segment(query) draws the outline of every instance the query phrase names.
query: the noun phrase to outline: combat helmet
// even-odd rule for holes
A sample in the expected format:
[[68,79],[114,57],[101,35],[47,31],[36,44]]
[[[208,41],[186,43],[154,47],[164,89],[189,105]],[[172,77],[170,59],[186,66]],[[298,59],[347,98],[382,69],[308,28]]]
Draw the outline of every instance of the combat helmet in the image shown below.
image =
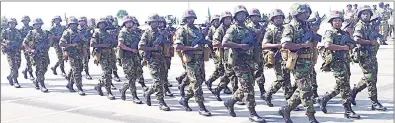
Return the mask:
[[340,11],[336,10],[337,11],[332,11],[330,14],[329,18],[328,19],[328,23],[331,23],[333,19],[339,18],[343,21],[341,22],[344,22],[344,13]]
[[11,19],[7,22],[10,23],[15,23],[17,26],[18,23],[16,19],[17,18],[9,18]]
[[78,19],[74,17],[70,17],[68,21],[68,25],[73,24],[77,24],[78,26]]
[[124,21],[121,26],[125,26],[125,23],[128,22],[132,22],[133,24],[133,21],[132,16],[128,16],[130,15],[126,16],[123,18],[123,22]]
[[198,19],[197,18],[195,11],[191,9],[187,9],[183,14],[183,19],[185,19],[189,17],[194,17],[194,19]]
[[35,18],[37,19],[33,20],[33,25],[38,24],[44,24],[41,18]]
[[230,11],[225,11],[221,13],[220,19],[220,23],[222,23],[224,18],[229,17],[233,18],[232,17],[232,15]]
[[62,22],[62,18],[59,16],[54,16],[52,20],[53,22],[55,19],[59,19],[60,22]]
[[294,3],[291,7],[290,12],[291,16],[295,16],[299,14],[304,12],[308,12],[309,11],[306,5],[302,5],[298,3]]
[[211,23],[215,20],[219,20],[221,18],[220,15],[214,15],[210,22]]
[[273,21],[273,18],[277,16],[279,16],[283,17],[284,20],[285,18],[285,16],[281,9],[273,9],[271,12],[270,22],[271,21]]
[[83,21],[87,22],[87,17],[81,17],[77,20],[79,21]]
[[160,16],[156,13],[151,14],[150,17],[149,15],[147,20],[146,23],[150,24],[148,23],[154,22],[158,22],[160,18]]
[[245,12],[248,18],[249,14],[245,6],[243,5],[239,5],[235,7],[234,10],[233,14],[234,16],[232,17],[236,17],[237,13],[241,12]]
[[100,19],[97,23],[96,27],[98,28],[100,24],[100,23],[104,23],[106,28],[108,25],[107,19],[105,18],[100,18]]
[[261,16],[260,12],[257,8],[253,8],[248,12],[249,16],[257,16],[261,18]]
[[131,16],[133,24],[134,23],[138,25],[136,26],[140,26],[139,22],[135,16]]
[[23,16],[21,20],[22,23],[24,20],[28,20],[26,21],[30,22],[30,17],[28,16]]
[[358,16],[356,17],[360,18],[360,17],[362,13],[362,12],[367,11],[370,13],[370,16],[373,16],[373,12],[370,7],[369,5],[365,5],[361,7],[358,12]]

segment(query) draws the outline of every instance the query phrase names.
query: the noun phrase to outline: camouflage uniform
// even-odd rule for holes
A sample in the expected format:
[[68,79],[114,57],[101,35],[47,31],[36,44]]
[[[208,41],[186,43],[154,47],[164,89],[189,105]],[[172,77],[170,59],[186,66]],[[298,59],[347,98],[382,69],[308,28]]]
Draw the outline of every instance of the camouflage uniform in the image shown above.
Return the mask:
[[[314,123],[319,122],[315,118],[314,113],[315,115],[315,110],[313,106],[312,96],[313,94],[311,84],[311,78],[310,74],[311,74],[313,67],[312,55],[313,51],[309,48],[302,48],[304,49],[299,49],[300,53],[296,59],[294,69],[291,71],[295,79],[295,85],[297,85],[297,88],[293,94],[290,99],[287,100],[287,104],[280,109],[279,112],[282,116],[286,122],[292,122],[290,118],[290,114],[291,110],[295,109],[298,105],[302,103],[305,108],[308,118],[310,123]],[[294,17],[289,24],[285,25],[281,40],[281,44],[292,43],[300,45],[307,43],[302,40],[303,35],[304,37],[306,32],[311,31],[308,26],[307,22],[299,22],[297,19],[297,15],[302,13],[309,14],[309,7],[306,5],[296,3],[291,6],[291,13]],[[295,57],[288,57],[293,55],[288,55],[287,60],[291,60]],[[288,54],[295,53],[288,50]],[[308,39],[309,42],[313,39]]]
[[[190,85],[189,83],[189,88],[185,97],[181,97],[181,99],[179,102],[183,107],[186,111],[191,111],[191,109],[188,104],[188,100],[193,97],[195,97],[195,100],[198,104],[200,108],[199,113],[200,114],[206,116],[210,116],[211,114],[206,108],[203,102],[204,98],[203,95],[202,84],[204,81],[204,66],[203,53],[201,44],[198,44],[200,48],[197,50],[190,51],[194,55],[187,55],[184,50],[182,52],[183,60],[186,67],[187,75],[189,79]],[[188,23],[179,28],[176,32],[174,40],[174,44],[176,44],[176,48],[179,45],[193,47],[195,46],[191,46],[194,39],[198,38],[197,36],[202,33],[200,29],[196,26],[191,27]],[[194,11],[190,9],[187,9],[183,14],[183,20],[186,20],[188,18],[192,18],[197,19],[197,17]]]
[[[256,102],[255,103],[254,84],[254,78],[253,74],[254,70],[253,51],[251,48],[255,48],[257,46],[251,46],[250,49],[246,50],[236,48],[232,47],[229,47],[229,52],[228,63],[231,64],[241,86],[236,92],[234,92],[231,98],[224,102],[225,107],[227,108],[229,113],[232,117],[236,117],[236,113],[234,111],[234,104],[238,101],[242,101],[246,102],[247,107],[249,111],[249,120],[252,122],[257,122],[262,123],[266,122],[265,119],[259,116],[258,115],[255,110]],[[242,41],[252,33],[255,33],[250,28],[244,25],[245,21],[236,20],[238,15],[243,13],[246,15],[246,19],[250,15],[244,5],[239,5],[234,8],[233,18],[239,23],[230,26],[227,30],[222,41],[223,47],[227,47],[228,42],[230,42],[238,45],[243,44]],[[255,36],[249,40],[256,41]]]
[[[83,50],[86,50],[83,52],[86,52],[88,54],[91,52],[90,47],[90,40],[92,36],[92,32],[94,29],[95,28],[91,28],[87,26],[81,27],[83,26],[79,25],[78,29],[82,34],[83,32],[84,37],[88,39],[89,40],[85,42],[83,46]],[[90,55],[86,55],[87,56],[83,57],[83,70],[84,70],[86,75],[86,79],[91,80],[92,78],[89,73],[89,65]],[[84,21],[87,25],[87,18],[85,17],[81,17],[77,20],[80,22],[80,21]]]
[[[284,96],[287,101],[292,95],[293,91],[292,92],[292,87],[290,79],[290,71],[287,69],[285,69],[285,62],[281,57],[280,50],[281,49],[275,48],[273,49],[265,49],[263,52],[263,56],[268,56],[268,57],[264,57],[265,63],[264,67],[265,66],[268,68],[274,68],[275,73],[276,77],[276,81],[273,82],[267,94],[266,92],[265,99],[266,103],[271,107],[274,105],[271,102],[272,94],[274,94],[282,87],[284,92]],[[283,25],[279,26],[276,26],[272,25],[274,26],[269,26],[262,42],[262,44],[281,44],[281,37],[284,30],[284,26]],[[277,16],[281,16],[284,18],[286,17],[280,9],[275,9],[273,10],[272,11],[272,16],[270,20],[273,21],[273,18]],[[276,59],[274,59],[275,55],[279,55],[280,58]],[[270,63],[271,60],[276,62],[274,62],[274,64]]]
[[[224,68],[223,66],[222,59],[214,54],[216,54],[216,52],[221,52],[218,50],[222,50],[224,49],[214,48],[213,49],[211,53],[211,56],[213,60],[215,65],[215,69],[213,73],[205,83],[208,87],[209,90],[213,90],[211,88],[212,83],[220,77],[224,75]],[[212,25],[208,31],[208,33],[206,37],[206,40],[213,42],[214,35],[216,31],[219,27],[217,29],[216,27]],[[211,23],[215,20],[219,20],[220,18],[220,16],[218,15],[213,15],[215,16],[211,19]]]
[[[74,31],[70,28],[64,31],[64,32],[60,40],[59,45],[68,44],[76,45],[78,46],[70,47],[65,47],[64,52],[66,60],[68,59],[70,64],[71,70],[71,76],[68,76],[69,81],[66,87],[68,88],[70,92],[75,92],[74,88],[73,90],[73,85],[75,82],[78,89],[78,93],[81,95],[85,95],[85,94],[82,89],[82,77],[81,73],[83,68],[83,59],[84,59],[82,48],[86,41],[83,40],[87,40],[78,29],[78,26]],[[78,25],[78,21],[77,19],[73,17],[69,19],[68,27],[72,24],[74,24]]]
[[[120,90],[122,96],[121,97],[122,100],[125,100],[126,98],[125,94],[128,88],[129,90],[129,87],[132,94],[133,103],[140,104],[142,103],[139,99],[137,95],[135,81],[136,83],[136,79],[143,73],[139,69],[142,67],[140,62],[140,58],[138,52],[134,53],[128,50],[123,49],[119,47],[120,59],[121,59],[122,67],[124,71],[127,80],[124,84],[124,85]],[[130,48],[137,50],[137,46],[140,40],[140,34],[135,30],[130,31],[125,27],[125,23],[127,22],[131,22],[135,24],[136,22],[134,21],[132,16],[125,16],[124,19],[123,27],[119,33],[118,37],[118,41],[127,47]]]
[[[26,68],[21,72],[24,74],[24,78],[27,79],[27,72],[29,72],[30,78],[32,80],[34,80],[33,73],[32,65],[31,63],[31,59],[29,53],[29,52],[24,50],[23,52],[26,62]],[[33,29],[33,27],[28,25],[24,25],[20,30],[22,37],[23,40],[31,29],[32,31]],[[30,20],[29,16],[24,16],[21,21],[21,22],[28,21],[27,24],[31,21]]]
[[[52,36],[52,35],[49,31],[40,29],[39,30],[35,29],[34,29],[30,31],[29,32],[24,40],[23,44],[26,48],[34,50],[35,51],[34,55],[33,52],[30,57],[31,57],[32,65],[35,66],[36,79],[34,81],[35,87],[37,90],[41,88],[42,93],[43,92],[48,92],[48,88],[47,90],[44,83],[45,77],[45,73],[47,72],[47,68],[50,63],[50,60],[48,55],[49,45],[50,40]],[[40,24],[40,25],[44,24],[40,17],[38,18],[33,21],[33,26],[36,24]]]
[[[370,98],[373,104],[372,105],[372,109],[381,110],[386,110],[386,107],[384,107],[378,102],[377,97],[377,88],[376,86],[377,80],[378,64],[376,54],[377,56],[378,46],[366,44],[361,44],[358,46],[359,52],[359,66],[361,67],[362,71],[364,74],[364,76],[360,81],[357,86],[356,86],[352,89],[351,98],[351,103],[356,106],[355,97],[356,99],[356,94],[360,92],[367,87],[368,89],[369,98]],[[368,5],[367,5],[360,9],[362,10],[358,13],[358,17],[359,17],[361,21],[359,21],[356,25],[355,30],[353,36],[355,41],[362,40],[376,41],[375,37],[373,37],[369,34],[376,30],[372,30],[372,25],[361,20],[361,16],[362,12],[367,11],[369,12],[371,16],[373,15],[372,11]]]
[[[360,118],[360,116],[355,114],[355,113],[351,108],[351,104],[349,100],[350,94],[350,63],[348,50],[331,50],[327,49],[323,54],[325,58],[323,63],[329,63],[330,69],[333,73],[333,74],[336,79],[336,85],[333,91],[326,93],[323,97],[318,99],[318,101],[321,106],[321,110],[325,113],[327,113],[326,106],[327,102],[334,97],[340,93],[341,95],[341,100],[345,110],[345,114],[346,118]],[[332,27],[332,29],[326,30],[325,34],[323,38],[325,46],[338,46],[347,47],[347,49],[352,48],[355,43],[350,37],[348,33],[344,31],[339,28]],[[343,20],[343,14],[339,11],[332,11],[328,23],[332,23],[333,19],[339,19]]]
[[[67,28],[66,27],[59,24],[59,25],[52,26],[52,28],[50,30],[54,37],[59,37],[59,38],[53,38],[52,41],[52,45],[56,51],[56,53],[58,60],[53,68],[52,66],[51,69],[52,70],[54,75],[58,75],[57,74],[56,70],[59,65],[62,73],[62,76],[66,76],[64,68],[64,64],[62,48],[59,45],[59,43],[60,37],[63,33]],[[62,21],[62,20],[60,16],[56,16],[52,19],[52,23],[56,23],[55,22],[56,19],[60,20],[61,23]]]
[[390,19],[391,13],[391,12],[384,8],[384,3],[382,2],[380,2],[379,7],[380,7],[375,14],[377,14],[377,16],[381,17],[382,21],[381,19],[380,30],[380,34],[384,36],[384,39],[380,39],[380,42],[385,45],[386,45],[385,41],[386,41],[388,36],[389,30],[389,25],[388,20]]
[[[171,85],[168,80],[168,74],[171,64],[171,56],[164,56],[165,63],[164,67],[165,65],[164,73],[162,74],[164,79],[164,86],[165,96],[168,96],[173,97],[173,95],[170,90],[169,87],[171,87]],[[159,20],[159,23],[163,23],[163,27],[162,28],[160,24],[159,27],[161,35],[165,35],[163,36],[168,40],[170,44],[166,44],[170,46],[174,43],[171,41],[170,41],[172,37],[170,30],[166,29],[166,21],[164,16],[161,16]]]
[[[254,31],[257,35],[257,37],[255,37],[260,39],[256,39],[257,41],[254,51],[253,57],[254,63],[253,70],[254,70],[253,74],[255,81],[258,85],[258,86],[260,90],[262,100],[265,93],[265,87],[264,89],[265,79],[264,72],[263,59],[261,58],[262,54],[262,49],[261,47],[263,36],[265,32],[262,32],[262,30],[267,30],[262,28],[267,28],[265,27],[264,27],[258,23],[256,24],[252,22],[246,26],[251,30]],[[250,19],[251,17],[252,16],[257,16],[261,19],[261,15],[258,9],[254,8],[250,10],[249,13]],[[262,36],[258,36],[258,34],[262,34]]]
[[[227,63],[228,56],[227,53],[229,50],[229,48],[218,48],[214,47],[215,50],[213,58],[219,58],[221,66],[218,67],[222,67],[219,69],[223,69],[223,75],[220,79],[220,81],[218,84],[217,88],[215,88],[212,92],[216,97],[218,101],[222,101],[222,99],[220,97],[220,93],[222,89],[225,89],[230,82],[230,78],[235,76],[235,74],[233,70],[232,65]],[[227,17],[228,17],[232,18],[232,14],[228,11],[226,11],[222,13],[221,14],[220,20],[221,24],[215,32],[213,36],[212,44],[214,45],[221,44],[224,36],[229,26],[226,26],[223,24],[223,20]]]
[[[14,87],[19,88],[20,86],[17,79],[18,77],[18,70],[20,66],[21,62],[21,45],[23,40],[21,36],[21,32],[17,29],[14,27],[9,26],[7,29],[1,31],[1,42],[3,46],[3,44],[6,45],[2,47],[3,53],[6,53],[7,55],[7,60],[9,64],[10,68],[10,72],[9,76],[7,76],[8,81],[9,79],[9,84]],[[17,22],[15,18],[11,18],[9,22],[8,20],[8,24],[14,23],[16,27],[17,23]]]
[[[112,74],[113,67],[112,63],[115,62],[112,58],[113,58],[114,52],[113,53],[114,41],[113,36],[105,29],[95,29],[95,30],[92,36],[91,42],[91,46],[94,47],[92,55],[94,56],[94,63],[98,65],[99,64],[100,64],[103,74],[102,72],[102,77],[99,81],[98,85],[95,86],[95,90],[97,90],[100,96],[103,96],[103,91],[102,93],[101,87],[104,85],[108,95],[108,99],[113,100],[115,99],[111,91],[112,78],[111,74]],[[105,19],[103,18],[98,22],[97,26],[99,27],[99,25],[103,23],[107,27],[108,25]],[[97,44],[102,44],[110,46],[108,47],[103,47],[99,48],[93,46]]]

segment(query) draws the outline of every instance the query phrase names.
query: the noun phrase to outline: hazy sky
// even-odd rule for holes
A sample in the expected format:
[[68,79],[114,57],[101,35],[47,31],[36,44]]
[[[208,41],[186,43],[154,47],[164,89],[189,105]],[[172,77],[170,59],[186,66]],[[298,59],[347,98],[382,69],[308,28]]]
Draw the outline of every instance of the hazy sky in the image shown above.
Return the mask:
[[[111,15],[115,16],[118,10],[123,9],[127,11],[131,15],[136,16],[140,23],[144,22],[150,13],[156,13],[163,15],[171,14],[181,18],[183,12],[188,8],[188,2],[2,2],[1,7],[1,16],[13,17],[20,21],[21,17],[28,14],[32,19],[40,17],[44,20],[44,27],[50,26],[50,20],[56,15],[60,15],[63,19],[65,13],[69,16],[77,16],[75,17],[86,16],[89,18],[99,18],[107,15]],[[245,5],[248,10],[252,8],[258,8],[263,13],[267,13],[276,8],[282,9],[284,13],[288,13],[291,5],[295,2],[219,2],[190,2],[189,7],[195,11],[198,17],[198,22],[202,22],[206,19],[208,6],[210,9],[211,14],[219,14],[223,11],[227,10],[232,12],[234,7],[238,5]],[[341,10],[345,8],[347,4],[352,4],[349,2],[307,2],[311,7],[314,12],[317,11],[320,13],[328,13],[330,9],[335,10]],[[378,2],[359,2],[356,4],[363,5],[367,4],[369,5],[378,4]],[[390,4],[392,8],[392,3],[390,3]],[[21,27],[21,24],[17,25]]]

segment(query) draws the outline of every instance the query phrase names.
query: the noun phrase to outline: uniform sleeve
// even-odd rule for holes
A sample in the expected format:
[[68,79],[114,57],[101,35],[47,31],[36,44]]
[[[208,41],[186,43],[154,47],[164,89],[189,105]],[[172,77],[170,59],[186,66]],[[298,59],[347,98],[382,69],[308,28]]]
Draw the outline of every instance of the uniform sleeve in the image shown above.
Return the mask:
[[18,30],[17,29],[18,34],[17,35],[17,40],[19,43],[23,42],[22,31]]
[[70,40],[70,35],[68,31],[64,31],[61,37],[60,41],[61,43],[65,43],[66,44],[68,40],[69,38]]
[[356,38],[357,39],[361,39],[363,37],[362,33],[363,35],[362,30],[362,24],[358,23],[357,24],[354,31],[353,35],[354,39]]
[[185,39],[183,33],[184,33],[184,29],[183,28],[179,28],[175,33],[174,38],[174,44],[185,45],[184,43]]
[[322,41],[325,43],[333,43],[333,39],[332,32],[331,30],[327,30],[322,38]]
[[291,25],[286,25],[284,29],[284,31],[282,35],[281,42],[281,44],[289,42],[292,42],[292,40],[294,37],[293,33],[294,33]]
[[118,36],[118,40],[119,42],[124,43],[125,36],[124,31],[120,31]]
[[139,42],[138,47],[139,48],[141,48],[143,46],[147,46],[149,38],[148,40],[148,33],[150,33],[150,31],[146,30],[148,31],[144,31]]
[[262,44],[270,43],[274,43],[272,42],[274,37],[273,36],[273,30],[269,29],[266,31],[266,32],[262,41]]
[[24,39],[23,44],[27,46],[28,46],[29,42],[32,41],[33,33],[33,31],[29,31],[25,38]]
[[214,32],[212,44],[215,45],[221,44],[223,35],[223,30],[222,29],[218,29]]
[[228,42],[233,42],[235,33],[236,31],[235,26],[231,26],[228,30],[227,28],[226,34],[225,32],[224,38],[227,38],[228,40]]

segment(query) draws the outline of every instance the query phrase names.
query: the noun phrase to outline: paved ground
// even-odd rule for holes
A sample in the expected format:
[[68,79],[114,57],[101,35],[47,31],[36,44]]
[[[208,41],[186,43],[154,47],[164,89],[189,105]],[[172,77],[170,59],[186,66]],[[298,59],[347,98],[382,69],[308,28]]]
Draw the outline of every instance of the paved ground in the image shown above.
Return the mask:
[[[23,79],[21,74],[20,81],[22,88],[16,89],[8,85],[6,77],[9,73],[9,67],[7,63],[6,57],[2,54],[1,61],[1,123],[34,123],[36,122],[45,123],[118,123],[200,123],[204,122],[211,123],[248,123],[248,112],[245,106],[235,106],[238,117],[230,117],[223,105],[223,102],[216,101],[212,94],[204,87],[204,91],[205,103],[209,111],[214,115],[210,117],[203,117],[198,114],[198,105],[191,99],[190,105],[194,111],[186,113],[176,101],[180,98],[177,87],[171,87],[172,91],[177,96],[174,98],[166,97],[166,101],[173,111],[167,112],[159,111],[157,102],[153,96],[153,106],[142,105],[138,105],[131,102],[129,91],[127,101],[121,101],[119,91],[114,92],[117,99],[113,101],[108,100],[105,96],[101,97],[96,94],[93,88],[102,73],[99,67],[90,62],[91,74],[94,80],[83,80],[84,86],[87,96],[82,97],[75,93],[70,93],[65,89],[66,80],[59,75],[57,76],[53,75],[51,71],[46,72],[46,82],[49,92],[45,94],[35,90],[30,80]],[[390,45],[381,47],[377,56],[379,62],[378,85],[379,99],[382,104],[388,107],[388,111],[384,112],[370,110],[371,103],[367,95],[367,90],[362,91],[357,98],[358,105],[353,107],[354,111],[361,115],[362,119],[358,120],[351,120],[343,118],[343,108],[340,103],[339,97],[332,99],[328,105],[328,114],[322,113],[316,104],[316,116],[319,122],[357,122],[355,123],[375,122],[386,123],[393,122],[393,75],[394,77],[393,68],[393,41],[389,41]],[[259,115],[264,116],[269,122],[283,122],[282,118],[277,113],[278,108],[284,104],[284,100],[281,89],[274,97],[273,103],[276,107],[269,107],[256,95],[257,105],[256,109]],[[318,74],[319,94],[322,95],[334,87],[335,81],[331,73],[323,73],[319,71],[319,65],[315,65]],[[175,57],[172,62],[172,67],[169,73],[169,79],[173,85],[177,85],[174,78],[183,71],[178,57]],[[361,70],[356,63],[351,66],[352,73],[351,80],[351,84],[356,84],[362,76]],[[295,123],[307,123],[307,118],[302,111],[294,112],[290,115]],[[275,78],[273,70],[265,70],[266,82],[266,88],[267,90]],[[212,61],[208,61],[206,66],[207,76],[211,74],[214,67]],[[52,47],[50,51],[51,63],[50,67],[56,63],[56,56]],[[144,72],[144,76],[149,86],[151,82],[151,78],[148,72]],[[142,99],[142,92],[140,86],[138,86],[138,95]],[[124,82],[124,74],[120,68],[118,71]],[[119,89],[123,83],[114,82]],[[223,99],[227,99],[230,95],[223,94]],[[25,62],[23,59],[21,68],[25,68]],[[256,88],[256,94],[258,94],[258,88]],[[68,70],[68,63],[66,63],[67,70]],[[144,71],[148,71],[145,67]],[[218,82],[217,80],[214,85]]]

